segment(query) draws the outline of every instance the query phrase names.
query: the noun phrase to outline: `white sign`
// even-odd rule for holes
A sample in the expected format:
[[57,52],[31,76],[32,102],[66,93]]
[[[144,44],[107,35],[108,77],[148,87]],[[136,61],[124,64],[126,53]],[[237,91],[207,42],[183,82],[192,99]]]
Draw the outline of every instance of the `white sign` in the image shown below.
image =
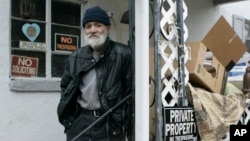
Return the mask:
[[35,42],[21,41],[19,41],[19,48],[30,50],[33,50],[46,51],[46,44],[45,43]]

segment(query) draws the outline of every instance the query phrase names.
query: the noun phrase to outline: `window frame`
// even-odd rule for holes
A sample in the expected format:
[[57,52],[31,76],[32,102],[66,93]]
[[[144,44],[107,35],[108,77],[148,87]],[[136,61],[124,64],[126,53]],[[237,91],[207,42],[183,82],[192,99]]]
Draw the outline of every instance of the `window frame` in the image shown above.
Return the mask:
[[[9,87],[11,91],[28,92],[60,92],[60,85],[61,77],[52,77],[52,72],[51,68],[52,62],[52,56],[53,52],[51,49],[52,40],[51,40],[52,26],[53,25],[51,17],[52,15],[52,9],[51,4],[52,6],[52,1],[50,0],[46,0],[46,6],[45,4],[46,9],[45,18],[45,41],[46,46],[45,59],[46,60],[45,65],[46,76],[44,77],[28,78],[30,77],[12,77],[11,74],[11,66],[10,64],[9,71],[9,79],[10,77]],[[83,9],[85,4],[79,1],[65,0],[61,1],[63,2],[67,2],[78,3],[80,6],[80,15],[82,18]],[[82,29],[80,32],[81,36],[79,37],[80,43],[81,44]],[[10,26],[13,18],[11,13],[10,18]],[[26,19],[27,22],[33,22],[37,20],[32,20]],[[81,28],[82,22],[80,19],[81,24],[80,22],[79,28]],[[11,50],[12,50],[10,46],[10,56],[12,55]],[[63,55],[68,55],[71,53],[66,53]],[[10,43],[11,41],[12,40],[10,36]],[[76,26],[71,26],[74,27]],[[11,65],[11,60],[10,63]]]

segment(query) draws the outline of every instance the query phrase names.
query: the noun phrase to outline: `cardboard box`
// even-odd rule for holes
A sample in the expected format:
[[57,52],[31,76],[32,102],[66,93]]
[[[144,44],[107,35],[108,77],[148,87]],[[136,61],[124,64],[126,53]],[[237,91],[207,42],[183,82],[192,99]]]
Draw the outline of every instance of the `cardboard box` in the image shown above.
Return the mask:
[[[225,89],[225,84],[227,80],[227,73],[231,70],[246,51],[247,49],[243,42],[228,23],[222,15],[219,19],[210,30],[207,34],[204,39],[200,41],[187,43],[187,44],[191,49],[191,59],[187,63],[187,68],[189,72],[189,81],[199,85],[200,86],[213,92],[219,93],[223,94]],[[211,51],[213,54],[212,62],[212,66],[215,70],[215,78],[211,72],[208,72],[204,64],[205,55],[207,50]]]
[[221,63],[226,69],[228,71],[230,71],[235,65],[242,56],[247,50],[247,48],[240,38],[234,30],[229,24],[223,16],[221,16],[217,22],[215,24],[210,30],[202,41],[202,42],[209,50],[213,52],[213,54]]
[[195,86],[201,87],[208,90],[209,91],[217,93],[224,93],[225,85],[225,83],[226,71],[224,67],[220,62],[215,56],[212,57],[211,62],[210,64],[204,65],[204,62],[206,58],[207,47],[202,43],[202,42],[199,41],[195,42],[191,42],[186,45],[190,47],[191,54],[191,58],[192,59],[187,62],[186,66],[189,72],[189,82]]

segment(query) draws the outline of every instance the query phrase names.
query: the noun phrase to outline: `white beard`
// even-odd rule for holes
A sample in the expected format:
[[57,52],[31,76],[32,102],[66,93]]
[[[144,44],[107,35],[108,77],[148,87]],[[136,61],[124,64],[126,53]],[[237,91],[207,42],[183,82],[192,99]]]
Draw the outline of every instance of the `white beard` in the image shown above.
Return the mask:
[[84,45],[90,45],[92,49],[93,48],[95,50],[100,50],[102,46],[105,42],[107,38],[108,34],[107,30],[103,31],[105,32],[98,34],[100,35],[87,35],[84,31]]

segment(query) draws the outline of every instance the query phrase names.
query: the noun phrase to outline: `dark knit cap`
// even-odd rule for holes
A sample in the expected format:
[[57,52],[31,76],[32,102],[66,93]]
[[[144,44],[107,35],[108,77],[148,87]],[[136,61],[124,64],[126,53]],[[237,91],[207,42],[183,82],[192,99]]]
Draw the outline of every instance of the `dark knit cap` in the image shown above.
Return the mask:
[[110,20],[108,15],[107,12],[106,12],[98,6],[95,6],[95,7],[87,9],[84,15],[82,23],[83,27],[85,27],[85,25],[88,21],[89,22],[93,21],[100,22],[106,25],[110,25]]

